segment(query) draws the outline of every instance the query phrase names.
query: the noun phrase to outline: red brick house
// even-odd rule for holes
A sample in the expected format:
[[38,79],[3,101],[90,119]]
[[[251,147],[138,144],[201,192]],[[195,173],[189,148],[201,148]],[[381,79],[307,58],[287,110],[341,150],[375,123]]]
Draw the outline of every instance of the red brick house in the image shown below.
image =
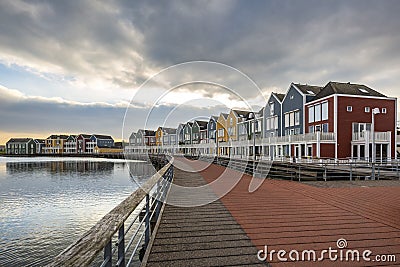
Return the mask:
[[[396,141],[397,99],[386,96],[364,85],[347,83],[329,82],[315,97],[313,101],[305,104],[305,129],[306,133],[325,132],[331,132],[335,133],[335,140],[327,143],[315,143],[309,148],[310,156],[322,158],[347,158],[372,160],[372,143],[375,142],[377,160],[385,160],[396,157]],[[373,115],[375,119],[374,127],[373,128],[372,120]]]

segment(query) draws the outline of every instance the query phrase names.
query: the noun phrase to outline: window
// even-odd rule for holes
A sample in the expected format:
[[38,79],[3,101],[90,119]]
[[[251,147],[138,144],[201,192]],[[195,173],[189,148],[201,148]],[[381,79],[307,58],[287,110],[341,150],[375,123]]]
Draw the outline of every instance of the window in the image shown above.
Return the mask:
[[234,124],[233,123],[233,118],[230,118],[230,125]]
[[290,99],[294,99],[294,95],[292,95],[291,94]]
[[278,129],[278,118],[276,115],[274,118],[274,129]]
[[309,126],[309,133],[313,133],[314,131],[314,126]]
[[274,104],[272,101],[269,105],[270,111],[270,115],[274,115]]
[[321,131],[321,125],[315,125],[315,132],[317,132]]
[[328,118],[328,102],[325,102],[321,104],[322,120],[327,120]]
[[359,91],[365,93],[369,93],[366,89],[360,88],[359,87]]
[[317,105],[313,108],[315,108],[315,115],[314,119],[315,117],[315,122],[321,121],[321,105]]
[[329,131],[329,127],[328,123],[324,123],[323,125],[322,123],[322,132],[328,132]]
[[352,106],[347,106],[347,110],[346,108],[347,112],[352,112]]
[[370,107],[365,107],[365,113],[369,113],[370,111]]
[[387,113],[387,109],[386,108],[382,108],[382,113],[385,114]]
[[300,128],[295,128],[295,130],[294,134],[296,135],[300,134]]
[[295,124],[295,116],[294,112],[291,112],[290,115],[290,126],[294,126]]
[[285,116],[285,127],[289,127],[290,121],[289,117],[289,113],[286,113]]
[[314,121],[314,106],[310,106],[312,107],[309,107],[309,123],[313,123]]
[[295,125],[299,125],[300,123],[300,111],[297,111],[294,113],[295,117]]

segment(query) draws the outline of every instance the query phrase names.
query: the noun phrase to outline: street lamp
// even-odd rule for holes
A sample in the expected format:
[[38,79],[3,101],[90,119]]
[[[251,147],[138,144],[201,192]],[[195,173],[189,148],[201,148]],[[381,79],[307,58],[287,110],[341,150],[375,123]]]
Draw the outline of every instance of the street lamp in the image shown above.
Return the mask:
[[376,155],[375,138],[375,115],[380,114],[380,109],[378,108],[373,108],[372,111],[372,123],[371,127],[372,141],[372,180],[375,180],[375,169]]

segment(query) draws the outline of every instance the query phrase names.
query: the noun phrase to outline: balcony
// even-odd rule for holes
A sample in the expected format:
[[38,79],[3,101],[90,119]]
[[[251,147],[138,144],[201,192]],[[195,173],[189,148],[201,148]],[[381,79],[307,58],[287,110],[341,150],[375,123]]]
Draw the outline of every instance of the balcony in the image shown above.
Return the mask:
[[[365,131],[363,132],[357,133],[353,133],[352,136],[352,141],[367,142],[365,141],[372,142],[372,136],[370,131]],[[387,132],[376,132],[374,133],[375,137],[375,142],[389,142],[391,139],[391,132],[389,131]]]

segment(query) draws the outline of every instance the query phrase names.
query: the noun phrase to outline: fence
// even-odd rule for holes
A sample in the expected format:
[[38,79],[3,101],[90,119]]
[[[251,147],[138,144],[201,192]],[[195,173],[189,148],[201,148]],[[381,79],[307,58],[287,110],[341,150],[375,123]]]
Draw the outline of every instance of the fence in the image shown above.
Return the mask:
[[47,266],[87,266],[92,265],[103,249],[104,252],[103,261],[98,264],[102,267],[120,266],[118,267],[130,266],[134,263],[139,263],[150,240],[152,224],[157,221],[160,215],[160,211],[165,199],[172,180],[174,173],[172,162],[169,162],[155,174],[144,184],[105,216],[78,240],[59,255]]

